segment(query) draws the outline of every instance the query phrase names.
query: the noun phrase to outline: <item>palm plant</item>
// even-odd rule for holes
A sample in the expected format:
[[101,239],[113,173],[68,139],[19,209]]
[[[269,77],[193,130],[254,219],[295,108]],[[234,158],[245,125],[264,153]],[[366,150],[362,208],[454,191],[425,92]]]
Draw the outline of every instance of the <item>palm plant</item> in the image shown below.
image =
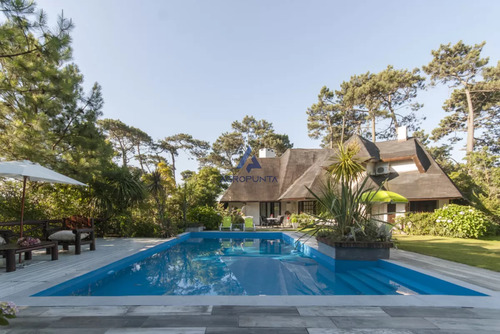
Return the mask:
[[335,182],[341,184],[345,183],[351,185],[360,178],[365,170],[361,160],[356,156],[360,149],[358,144],[354,142],[346,145],[340,143],[338,144],[337,153],[332,162],[327,168],[327,170]]
[[[95,179],[91,182],[90,193],[90,199],[89,203],[91,216],[98,217],[103,224],[101,233],[105,233],[108,227],[107,222],[112,218],[127,213],[131,207],[141,202],[145,197],[144,185],[136,174],[131,173],[127,168],[116,168],[105,172],[99,180]],[[118,226],[121,232],[121,226]]]
[[170,220],[167,216],[166,209],[168,194],[172,192],[175,187],[175,182],[172,177],[173,174],[171,169],[165,163],[160,163],[155,171],[145,176],[146,180],[146,187],[148,191],[152,196],[156,205],[156,209],[157,211],[159,224],[163,227],[165,236],[170,236],[172,233],[172,228]]
[[320,206],[320,215],[316,216],[316,222],[308,227],[313,229],[311,234],[327,235],[337,241],[374,241],[378,236],[376,221],[371,215],[371,201],[380,187],[374,191],[368,184],[368,178],[362,179],[365,169],[356,155],[359,151],[359,146],[353,144],[344,146],[340,143],[333,163],[327,169],[330,175],[320,191],[316,193],[308,189]]

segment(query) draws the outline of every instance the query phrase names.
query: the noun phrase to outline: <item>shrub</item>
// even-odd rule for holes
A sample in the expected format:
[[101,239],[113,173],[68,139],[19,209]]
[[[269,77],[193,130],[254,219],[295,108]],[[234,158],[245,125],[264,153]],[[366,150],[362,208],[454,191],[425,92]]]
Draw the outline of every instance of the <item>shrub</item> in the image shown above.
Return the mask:
[[466,206],[454,204],[450,204],[436,210],[432,213],[410,213],[403,217],[396,218],[396,222],[403,231],[412,235],[432,235],[461,238],[478,238],[495,233],[495,226],[483,212],[470,206]]
[[193,208],[190,208],[187,214],[187,219],[191,222],[202,224],[208,230],[217,230],[222,221],[222,217],[216,209],[212,207],[206,206],[198,206]]
[[16,317],[17,312],[18,314],[18,309],[16,305],[14,303],[10,302],[0,302],[0,326],[5,326],[9,325],[9,321],[7,319],[17,318]]
[[395,223],[400,229],[406,233],[414,235],[435,235],[435,223],[434,214],[427,212],[423,212],[421,213],[409,213],[404,216],[397,217]]
[[161,229],[159,225],[152,221],[144,222],[146,221],[134,221],[129,225],[127,233],[130,237],[157,237],[161,236]]
[[440,226],[441,235],[446,236],[462,238],[477,238],[494,233],[494,226],[484,213],[470,206],[465,206],[453,204],[449,204],[434,212],[435,221],[437,226]]
[[302,213],[298,214],[293,214],[296,216],[290,219],[296,218],[296,219],[299,224],[299,225],[301,228],[306,227],[310,225],[314,222],[314,217],[306,213]]

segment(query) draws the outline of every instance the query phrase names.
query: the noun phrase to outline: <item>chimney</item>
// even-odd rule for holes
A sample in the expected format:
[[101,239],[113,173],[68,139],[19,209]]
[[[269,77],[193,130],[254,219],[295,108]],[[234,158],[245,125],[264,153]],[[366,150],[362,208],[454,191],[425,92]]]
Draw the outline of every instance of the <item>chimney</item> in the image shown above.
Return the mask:
[[397,128],[397,140],[400,141],[406,141],[408,138],[407,132],[407,128],[406,126],[402,126]]
[[276,157],[276,152],[275,154],[274,150],[266,148],[263,148],[259,150],[259,158],[272,158]]

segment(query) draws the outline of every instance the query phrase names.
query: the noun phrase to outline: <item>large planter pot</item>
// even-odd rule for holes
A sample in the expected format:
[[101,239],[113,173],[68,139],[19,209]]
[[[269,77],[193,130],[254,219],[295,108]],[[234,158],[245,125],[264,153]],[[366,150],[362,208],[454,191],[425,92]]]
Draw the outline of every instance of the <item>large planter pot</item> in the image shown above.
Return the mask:
[[334,248],[335,252],[334,258],[338,260],[347,260],[370,261],[374,261],[380,259],[389,259],[390,255],[390,250],[393,246],[393,242],[353,242],[349,241],[341,242],[333,242],[326,238],[317,237],[317,240]]

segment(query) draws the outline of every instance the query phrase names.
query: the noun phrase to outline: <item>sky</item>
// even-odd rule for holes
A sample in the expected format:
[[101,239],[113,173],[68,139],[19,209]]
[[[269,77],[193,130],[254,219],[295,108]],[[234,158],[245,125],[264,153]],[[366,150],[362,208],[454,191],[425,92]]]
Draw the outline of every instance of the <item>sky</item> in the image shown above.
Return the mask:
[[[46,11],[52,24],[61,13],[73,20],[76,28],[72,31],[74,60],[85,77],[85,85],[88,91],[95,81],[102,85],[104,101],[103,117],[116,119],[145,131],[156,140],[182,132],[212,143],[222,133],[231,130],[231,123],[249,114],[272,122],[277,133],[287,133],[295,148],[318,148],[321,141],[309,139],[307,131],[307,108],[316,102],[321,87],[325,85],[334,90],[355,74],[381,71],[390,64],[397,68],[411,69],[425,65],[431,60],[431,50],[438,48],[440,44],[455,43],[462,39],[467,45],[486,41],[482,55],[490,58],[490,66],[500,61],[500,1],[380,1],[204,0],[155,1],[123,0],[37,0],[38,7]],[[429,133],[446,114],[441,107],[453,89],[445,86],[437,86],[418,93],[416,101],[425,105],[420,111],[427,116],[422,127]],[[197,168],[197,163],[183,155],[176,162],[178,171]],[[464,154],[458,148],[454,153],[456,160]]]

